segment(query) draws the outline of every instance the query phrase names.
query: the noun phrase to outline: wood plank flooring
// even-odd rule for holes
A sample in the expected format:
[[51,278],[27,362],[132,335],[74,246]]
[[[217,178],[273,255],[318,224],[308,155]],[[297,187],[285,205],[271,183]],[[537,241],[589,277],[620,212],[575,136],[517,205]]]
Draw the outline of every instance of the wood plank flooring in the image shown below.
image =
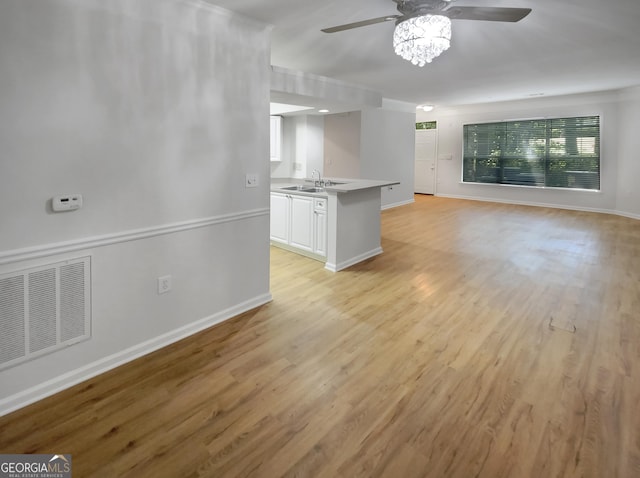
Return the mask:
[[605,477],[640,477],[640,221],[600,214],[416,196],[416,203],[382,212],[384,254],[336,274],[325,271],[320,263],[273,247],[271,303],[0,419],[0,453],[73,453],[74,477],[488,477]]

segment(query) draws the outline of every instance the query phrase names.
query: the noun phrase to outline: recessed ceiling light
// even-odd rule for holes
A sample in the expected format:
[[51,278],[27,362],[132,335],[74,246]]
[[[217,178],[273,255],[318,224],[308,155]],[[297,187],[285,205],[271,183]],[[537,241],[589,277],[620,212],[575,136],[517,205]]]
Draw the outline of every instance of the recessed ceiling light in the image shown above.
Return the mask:
[[317,111],[319,111],[319,113],[329,113],[329,110],[327,109],[321,109]]
[[432,105],[420,105],[415,108],[417,109],[421,109],[426,112],[432,111],[434,108],[434,106]]

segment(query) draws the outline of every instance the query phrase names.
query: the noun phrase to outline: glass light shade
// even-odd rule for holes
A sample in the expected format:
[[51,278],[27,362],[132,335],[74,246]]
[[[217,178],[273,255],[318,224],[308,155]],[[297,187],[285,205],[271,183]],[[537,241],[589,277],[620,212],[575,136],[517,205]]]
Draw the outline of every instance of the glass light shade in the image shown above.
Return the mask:
[[447,17],[440,15],[424,15],[407,19],[396,25],[393,37],[393,45],[396,54],[416,65],[421,67],[430,62],[450,47],[451,29],[451,20]]

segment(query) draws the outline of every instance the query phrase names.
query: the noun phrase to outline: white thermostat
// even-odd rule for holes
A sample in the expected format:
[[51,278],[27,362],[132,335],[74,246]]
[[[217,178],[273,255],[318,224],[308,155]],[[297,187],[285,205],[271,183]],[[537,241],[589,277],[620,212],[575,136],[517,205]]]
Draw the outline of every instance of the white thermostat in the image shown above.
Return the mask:
[[62,195],[56,196],[52,198],[52,207],[53,211],[58,212],[75,210],[81,208],[83,203],[82,195],[78,194],[73,194],[69,195]]

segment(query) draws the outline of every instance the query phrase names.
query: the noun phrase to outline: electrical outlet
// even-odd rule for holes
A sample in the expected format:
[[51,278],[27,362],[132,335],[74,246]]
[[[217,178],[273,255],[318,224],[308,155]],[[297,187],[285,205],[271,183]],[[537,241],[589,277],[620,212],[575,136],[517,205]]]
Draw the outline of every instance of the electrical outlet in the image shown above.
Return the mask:
[[172,287],[172,276],[170,275],[165,275],[167,276],[158,277],[157,282],[158,290],[158,294],[162,294],[166,293],[170,291]]

